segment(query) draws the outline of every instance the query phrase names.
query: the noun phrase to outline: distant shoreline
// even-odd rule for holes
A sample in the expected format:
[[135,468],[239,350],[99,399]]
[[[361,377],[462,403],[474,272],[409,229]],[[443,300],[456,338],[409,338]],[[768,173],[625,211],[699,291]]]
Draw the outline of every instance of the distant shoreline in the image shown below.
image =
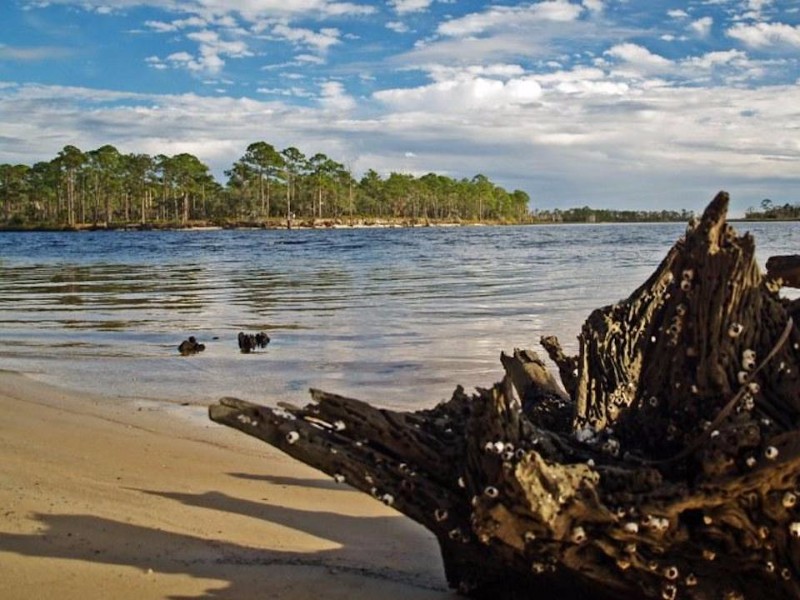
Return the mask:
[[[519,221],[448,221],[418,220],[401,218],[393,219],[296,219],[289,226],[285,220],[255,221],[244,221],[224,223],[217,223],[210,221],[196,221],[185,224],[172,222],[160,223],[122,223],[100,224],[86,223],[73,226],[60,225],[35,225],[25,226],[0,224],[0,232],[74,232],[97,231],[206,231],[233,230],[319,230],[342,229],[382,229],[445,228],[499,226],[579,225],[674,223],[686,223],[682,220],[593,221],[559,221],[541,220]],[[766,219],[730,218],[729,222],[740,223],[794,222],[800,219]]]

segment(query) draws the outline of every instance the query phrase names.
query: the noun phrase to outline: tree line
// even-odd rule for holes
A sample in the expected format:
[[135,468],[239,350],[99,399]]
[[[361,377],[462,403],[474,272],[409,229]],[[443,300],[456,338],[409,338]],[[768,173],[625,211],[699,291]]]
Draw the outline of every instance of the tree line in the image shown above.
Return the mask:
[[750,206],[745,213],[745,218],[749,220],[800,220],[800,204],[793,204],[786,203],[782,205],[777,205],[770,199],[767,198],[762,200],[760,204],[761,210],[759,211]]
[[510,193],[481,174],[462,180],[432,173],[419,177],[394,171],[385,178],[371,168],[357,181],[349,168],[320,152],[309,157],[294,146],[281,150],[261,140],[249,145],[244,153],[225,173],[227,180],[224,185],[215,179],[208,166],[192,154],[163,155],[125,154],[110,144],[85,152],[72,145],[66,146],[51,160],[28,165],[0,164],[0,222],[11,227],[108,227],[131,224],[184,226],[199,222],[218,224],[261,224],[296,220],[398,219],[416,222],[435,221],[469,221],[524,222],[530,218],[528,194],[518,189]]
[[630,210],[596,209],[586,206],[578,208],[545,210],[536,211],[535,216],[536,221],[547,222],[580,223],[604,223],[608,222],[623,223],[648,222],[688,222],[694,215],[693,211],[684,209],[678,210],[664,210],[654,211]]

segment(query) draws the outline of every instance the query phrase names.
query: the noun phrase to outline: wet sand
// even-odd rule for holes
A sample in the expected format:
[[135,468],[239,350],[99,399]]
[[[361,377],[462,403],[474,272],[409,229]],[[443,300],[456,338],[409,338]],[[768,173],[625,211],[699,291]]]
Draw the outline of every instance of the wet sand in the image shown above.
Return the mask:
[[205,407],[133,402],[68,392],[11,372],[0,371],[0,599],[174,598],[373,599],[443,600],[456,598],[446,588],[437,545],[431,534],[387,507],[239,433],[206,421]]

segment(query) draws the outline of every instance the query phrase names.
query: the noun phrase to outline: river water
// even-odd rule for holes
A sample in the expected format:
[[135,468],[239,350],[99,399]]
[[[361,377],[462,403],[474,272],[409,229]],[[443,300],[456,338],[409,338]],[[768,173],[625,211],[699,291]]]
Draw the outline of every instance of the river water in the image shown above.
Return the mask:
[[[0,368],[24,371],[41,380],[79,390],[119,397],[205,403],[227,395],[270,404],[281,400],[304,403],[312,386],[396,408],[425,408],[449,397],[456,384],[485,387],[500,379],[499,351],[538,346],[539,336],[556,334],[568,352],[577,352],[577,333],[591,310],[627,297],[652,271],[685,228],[684,224],[587,225],[381,229],[36,233],[0,233]],[[735,228],[755,234],[761,267],[770,255],[800,252],[800,225],[793,223],[739,223]],[[237,332],[266,331],[273,340],[266,349],[246,356],[238,351]],[[176,346],[190,334],[207,345],[204,353],[181,357]]]

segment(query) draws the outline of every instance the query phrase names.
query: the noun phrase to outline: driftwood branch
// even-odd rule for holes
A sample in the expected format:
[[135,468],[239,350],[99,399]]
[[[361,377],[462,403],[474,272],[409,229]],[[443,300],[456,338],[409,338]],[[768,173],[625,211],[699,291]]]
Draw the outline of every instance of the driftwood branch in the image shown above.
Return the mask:
[[800,288],[800,255],[786,255],[784,256],[774,256],[769,258],[766,265],[768,277],[775,280],[780,280],[782,286]]
[[458,387],[450,400],[425,411],[403,412],[380,409],[360,401],[312,389],[312,404],[273,409],[227,398],[210,408],[211,419],[261,439],[338,480],[374,496],[433,531],[440,543],[447,579],[453,587],[476,598],[726,598],[800,598],[800,378],[800,333],[794,323],[795,306],[778,295],[773,272],[765,278],[754,261],[754,243],[750,235],[738,236],[725,220],[729,196],[721,192],[674,246],[650,278],[625,301],[592,312],[581,330],[578,357],[565,356],[555,337],[541,341],[560,373],[562,388],[535,352],[520,350],[500,357],[507,374],[502,382],[471,395]]

